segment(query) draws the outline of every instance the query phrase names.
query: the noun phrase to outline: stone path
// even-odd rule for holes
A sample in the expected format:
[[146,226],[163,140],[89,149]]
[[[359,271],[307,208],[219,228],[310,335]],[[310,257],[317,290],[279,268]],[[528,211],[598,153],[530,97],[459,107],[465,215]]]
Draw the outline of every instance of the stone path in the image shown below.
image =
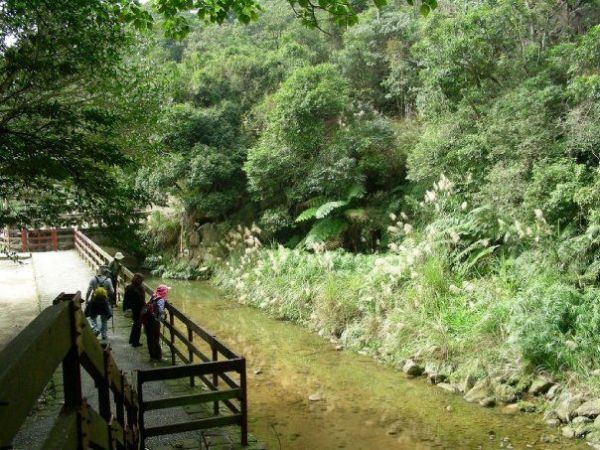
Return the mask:
[[[0,307],[3,303],[10,304],[16,314],[21,314],[22,319],[9,328],[13,336],[38,314],[40,310],[50,305],[52,301],[60,292],[71,293],[81,290],[84,295],[93,273],[74,250],[54,252],[35,253],[28,263],[18,266],[0,265]],[[40,448],[59,411],[62,400],[62,379],[58,370],[40,401],[36,411],[25,424],[13,442],[15,449],[31,449]],[[146,449],[169,449],[173,448],[222,450],[239,448],[239,427],[232,428],[149,438],[146,442]],[[130,322],[118,308],[114,313],[114,321],[109,322],[109,343],[118,366],[127,373],[128,377],[135,387],[135,370],[156,367],[156,363],[150,363],[145,345],[134,350],[128,343]],[[211,416],[211,405],[191,406],[153,411],[147,414],[147,426],[173,423]],[[189,393],[195,388],[190,388],[184,379],[170,383],[156,382],[145,384],[144,397],[148,400]],[[84,395],[97,412],[97,395],[92,379],[82,370]],[[251,449],[259,449],[263,447],[250,437]],[[11,295],[1,296],[4,290],[20,293],[18,297]],[[163,346],[164,356],[171,356]],[[6,279],[10,279],[10,285],[4,285]]]

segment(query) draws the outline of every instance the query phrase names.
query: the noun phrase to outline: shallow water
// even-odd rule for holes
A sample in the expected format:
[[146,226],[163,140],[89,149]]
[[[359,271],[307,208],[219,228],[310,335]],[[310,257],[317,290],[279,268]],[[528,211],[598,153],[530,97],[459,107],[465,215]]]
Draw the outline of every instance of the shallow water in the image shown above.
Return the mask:
[[[338,353],[331,344],[300,326],[276,320],[258,310],[224,299],[218,290],[203,282],[169,282],[173,288],[170,301],[195,321],[215,334],[236,352],[246,357],[248,366],[249,419],[250,431],[270,449],[396,449],[409,450],[432,449],[491,449],[506,448],[565,449],[588,448],[584,443],[557,438],[560,431],[546,428],[539,415],[521,414],[514,416],[503,414],[500,408],[487,409],[464,402],[460,396],[449,394],[420,380],[409,380],[397,371],[374,362],[371,358],[344,351]],[[551,435],[558,439],[553,443],[540,442],[541,435]],[[309,401],[312,394],[318,394],[320,401]]]

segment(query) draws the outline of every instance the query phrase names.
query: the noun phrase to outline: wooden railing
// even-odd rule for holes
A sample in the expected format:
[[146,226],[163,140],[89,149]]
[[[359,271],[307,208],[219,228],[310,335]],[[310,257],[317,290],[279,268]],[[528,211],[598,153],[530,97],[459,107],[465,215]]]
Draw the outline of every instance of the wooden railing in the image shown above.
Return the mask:
[[28,252],[65,250],[73,248],[74,233],[72,228],[23,229],[19,230],[15,229],[5,229],[2,234],[2,242],[5,248],[14,251]]
[[[55,300],[53,306],[48,307],[0,352],[0,448],[10,448],[12,440],[58,367],[62,365],[64,392],[64,404],[42,448],[47,449],[137,449],[139,436],[137,427],[138,409],[137,395],[124,374],[117,368],[109,346],[101,346],[91,329],[80,308],[81,296],[79,292],[75,294],[61,294]],[[81,367],[94,379],[98,397],[98,412],[91,408],[82,394]],[[115,412],[111,411],[111,393],[113,397]]]
[[[146,437],[232,425],[240,425],[242,445],[247,445],[248,421],[247,406],[246,363],[244,358],[237,355],[207,330],[193,322],[173,305],[166,303],[167,317],[162,320],[163,329],[169,333],[161,333],[161,339],[170,349],[172,366],[176,366],[178,357],[185,366],[181,366],[144,370],[138,370],[138,391],[140,442],[142,448]],[[182,423],[163,425],[159,427],[146,428],[144,424],[144,413],[150,410],[175,407],[189,404],[213,402],[213,417]],[[198,378],[207,392],[195,395],[148,401],[143,399],[143,386],[146,382],[189,377],[191,387]],[[74,236],[75,248],[93,268],[110,263],[111,256],[80,231],[75,229]],[[123,286],[133,278],[133,274],[127,267],[122,267],[118,285]],[[154,290],[144,282],[143,286],[146,293],[152,295]],[[221,415],[221,402],[230,415]],[[232,372],[238,374],[234,377],[230,376]],[[219,389],[220,385],[227,388]]]

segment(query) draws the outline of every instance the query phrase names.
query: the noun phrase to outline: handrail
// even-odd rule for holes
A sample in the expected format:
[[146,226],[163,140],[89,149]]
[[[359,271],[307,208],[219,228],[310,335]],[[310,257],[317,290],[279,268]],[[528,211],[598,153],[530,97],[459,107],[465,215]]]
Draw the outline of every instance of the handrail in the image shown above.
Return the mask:
[[[241,445],[247,445],[247,397],[245,360],[232,351],[211,333],[191,320],[173,305],[167,302],[166,307],[168,318],[163,319],[162,323],[169,332],[169,338],[161,334],[160,338],[170,347],[172,367],[161,369],[138,370],[138,378],[139,438],[142,447],[146,437],[180,431],[236,424],[241,427]],[[156,403],[143,401],[143,384],[155,376],[160,378],[175,373],[180,377],[189,377],[191,386],[195,386],[195,378],[200,379],[209,392],[203,397],[204,401],[212,401],[214,416],[220,415],[219,401],[225,405],[233,415],[171,425],[162,425],[160,429],[156,428],[148,429],[144,428],[144,411],[157,407]],[[113,258],[80,230],[74,229],[75,248],[88,263],[95,269],[99,266],[108,264]],[[205,355],[194,343],[194,336],[205,342],[211,348],[211,356]],[[125,266],[121,266],[120,280],[127,282],[132,280],[134,273]],[[181,400],[165,399],[159,404],[173,406]],[[175,326],[175,319],[180,320],[187,332],[187,336]],[[236,371],[239,375],[239,383],[233,380],[226,372]],[[143,282],[144,291],[151,296],[154,290]],[[232,389],[219,390],[219,379]],[[187,356],[176,347],[179,341],[187,350]],[[187,366],[176,366],[176,356]],[[194,357],[200,358],[200,364],[194,364]],[[233,404],[232,400],[238,401],[239,405]],[[211,375],[212,380],[207,376]]]
[[[81,294],[62,294],[0,352],[0,424],[0,448],[8,447],[33,406],[58,367],[62,365],[64,392],[64,405],[42,448],[76,449],[92,447],[104,449],[137,449],[138,441],[137,413],[138,409],[137,396],[124,373],[120,371],[113,358],[110,347],[100,345],[81,311]],[[82,395],[81,368],[87,371],[95,382],[99,400],[99,413],[89,407]],[[113,415],[110,397],[111,392],[115,401],[115,412]]]

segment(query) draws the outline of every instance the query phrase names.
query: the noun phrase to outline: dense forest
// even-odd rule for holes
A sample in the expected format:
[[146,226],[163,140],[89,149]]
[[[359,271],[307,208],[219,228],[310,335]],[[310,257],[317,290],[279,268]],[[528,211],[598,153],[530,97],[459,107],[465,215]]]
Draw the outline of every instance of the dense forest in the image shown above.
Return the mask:
[[[421,350],[464,362],[465,371],[485,371],[488,363],[542,368],[559,374],[567,368],[586,374],[598,367],[600,310],[598,299],[600,224],[599,120],[600,10],[595,2],[510,1],[448,1],[426,17],[405,3],[365,9],[353,28],[330,26],[319,32],[302,27],[285,3],[270,2],[258,21],[249,25],[195,26],[186,39],[177,42],[157,35],[152,55],[168,73],[170,96],[161,113],[157,146],[160,156],[139,172],[137,182],[157,205],[171,199],[178,213],[152,216],[145,234],[146,242],[157,255],[169,248],[187,251],[185,242],[177,247],[179,229],[193,230],[207,223],[219,223],[232,230],[226,247],[210,260],[218,280],[246,301],[269,310],[280,317],[306,323],[320,333],[392,362]],[[149,257],[164,273],[194,275],[188,262],[168,262]]]
[[[150,13],[138,5],[135,11],[116,10],[95,21],[88,12],[35,0],[50,11],[43,28],[33,19],[2,11],[5,35],[20,33],[34,22],[32,37],[2,44],[4,74],[0,84],[0,193],[0,225],[68,220],[64,213],[80,213],[89,223],[129,225],[132,212],[156,207],[138,234],[148,266],[163,275],[193,277],[212,272],[214,279],[240,299],[286,319],[297,321],[343,344],[395,364],[416,353],[451,361],[458,375],[487,373],[498,366],[531,372],[541,370],[574,380],[600,381],[600,308],[598,282],[600,263],[600,5],[594,0],[447,0],[430,8],[399,1],[378,7],[360,3],[352,20],[329,20],[323,12],[296,15],[288,2],[271,0],[238,21],[227,15],[209,25],[193,14],[166,19],[158,13],[149,27]],[[122,16],[134,16],[135,30],[122,30]],[[203,233],[208,224],[218,237],[211,244]],[[66,17],[74,26],[60,28]],[[196,251],[199,232],[203,251]]]

